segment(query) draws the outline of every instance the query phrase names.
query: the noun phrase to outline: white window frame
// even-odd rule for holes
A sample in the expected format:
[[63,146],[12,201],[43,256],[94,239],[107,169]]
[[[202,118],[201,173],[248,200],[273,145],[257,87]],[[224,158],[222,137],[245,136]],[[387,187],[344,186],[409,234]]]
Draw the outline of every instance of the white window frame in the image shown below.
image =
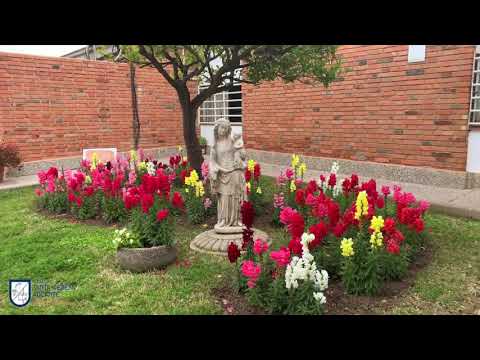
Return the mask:
[[[238,125],[242,125],[243,121],[243,107],[242,90],[238,91],[226,91],[219,93],[215,94],[210,98],[204,101],[198,110],[197,117],[200,125],[205,124],[203,125],[213,124],[217,120],[221,118],[232,118],[230,117],[240,118],[240,121],[230,124],[233,126]],[[228,115],[229,110],[238,110],[238,109],[242,110],[242,114]],[[229,94],[240,94],[240,98],[236,99],[228,99]],[[214,115],[208,115],[201,113],[206,110],[214,110]],[[236,102],[241,104],[241,106],[231,106],[228,104]],[[204,105],[206,104],[211,104],[215,105],[211,108],[205,108]],[[203,119],[213,117],[213,121],[204,121]],[[202,87],[208,85],[199,85],[198,89],[199,93]],[[215,113],[218,109],[221,113],[219,114]],[[242,84],[237,82],[235,85],[240,85]],[[223,99],[216,99],[221,96]],[[220,105],[217,108],[217,104]]]
[[426,58],[426,45],[409,45],[408,50],[408,63],[424,62]]
[[[480,99],[480,95],[474,96],[474,90],[476,86],[480,91],[480,82],[475,83],[475,74],[480,74],[480,49],[480,45],[476,45],[476,50],[474,56],[472,74],[472,79],[471,92],[470,103],[469,122],[469,126],[480,126],[480,121],[472,121],[474,113],[480,113],[480,107],[475,109],[474,104],[474,100]],[[475,65],[477,61],[477,67]],[[478,75],[480,81],[480,75],[479,76]]]

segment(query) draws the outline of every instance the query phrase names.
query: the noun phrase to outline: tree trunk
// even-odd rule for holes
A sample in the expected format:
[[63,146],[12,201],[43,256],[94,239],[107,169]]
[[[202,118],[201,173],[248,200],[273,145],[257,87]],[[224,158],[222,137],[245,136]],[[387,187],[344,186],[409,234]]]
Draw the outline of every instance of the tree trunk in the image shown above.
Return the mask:
[[130,76],[131,84],[132,106],[132,113],[133,119],[132,117],[133,140],[133,146],[135,150],[138,150],[140,138],[140,122],[138,108],[138,104],[136,88],[135,77],[135,65],[130,61]]
[[188,160],[190,164],[197,172],[201,177],[201,166],[204,160],[199,142],[197,137],[196,130],[196,122],[197,114],[196,110],[189,101],[181,101],[182,112],[183,118],[183,128],[185,145],[187,150],[187,154]]

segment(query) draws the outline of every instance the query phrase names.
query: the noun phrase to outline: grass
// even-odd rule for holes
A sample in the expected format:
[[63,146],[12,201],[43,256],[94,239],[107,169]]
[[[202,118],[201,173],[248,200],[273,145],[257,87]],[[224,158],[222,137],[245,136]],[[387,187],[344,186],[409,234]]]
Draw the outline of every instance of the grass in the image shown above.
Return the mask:
[[[0,314],[223,314],[223,306],[214,299],[212,290],[232,277],[232,268],[225,258],[196,253],[189,249],[189,242],[206,228],[182,223],[177,226],[177,237],[179,248],[179,262],[164,270],[143,274],[133,274],[119,270],[115,260],[115,250],[111,241],[114,227],[108,227],[76,223],[71,220],[45,217],[34,210],[33,203],[35,196],[32,187],[0,192]],[[477,313],[480,308],[480,222],[431,213],[426,220],[432,232],[433,259],[428,265],[418,273],[413,285],[394,301],[391,306],[373,309],[374,313],[402,314]],[[51,287],[65,283],[73,288],[51,297],[34,297],[29,305],[23,308],[16,308],[8,302],[8,279],[31,278],[35,293],[35,284],[44,281]],[[285,242],[281,230],[272,228],[266,222],[257,226],[271,235],[277,245]],[[272,186],[262,188],[268,197],[272,197]]]

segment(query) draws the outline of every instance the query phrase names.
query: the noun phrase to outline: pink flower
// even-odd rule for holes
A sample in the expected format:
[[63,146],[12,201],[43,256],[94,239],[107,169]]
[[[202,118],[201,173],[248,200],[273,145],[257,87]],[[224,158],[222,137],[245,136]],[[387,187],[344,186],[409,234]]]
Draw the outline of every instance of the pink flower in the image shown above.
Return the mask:
[[250,289],[251,288],[255,287],[255,284],[259,277],[261,272],[261,266],[256,264],[253,261],[249,260],[243,262],[241,268],[242,274],[248,278],[249,278],[247,285]]
[[285,176],[282,171],[279,176],[276,178],[277,186],[282,186],[286,184],[288,180],[286,176]]
[[284,205],[284,197],[283,193],[279,193],[281,194],[274,194],[274,208],[276,208],[283,209]]
[[294,173],[293,169],[289,168],[287,168],[286,171],[286,178],[287,176],[288,180],[291,180],[294,175]]
[[50,193],[53,192],[55,192],[55,181],[53,177],[49,177],[47,181],[47,187],[46,191]]
[[206,199],[205,197],[204,204],[204,208],[207,209],[211,207],[212,203],[211,199],[207,197]]
[[131,171],[130,171],[128,179],[128,184],[131,186],[135,184],[136,180],[136,174],[134,170],[133,170]]
[[207,161],[204,161],[201,166],[201,171],[203,179],[207,179],[209,174],[209,166]]
[[145,158],[145,154],[143,149],[141,147],[139,150],[138,148],[138,153],[140,162],[143,162]]
[[254,253],[258,255],[262,255],[264,253],[268,250],[268,243],[265,241],[260,240],[262,239],[259,239],[255,240],[253,248]]
[[276,251],[272,251],[270,254],[271,259],[276,262],[276,263],[279,267],[283,267],[287,266],[290,262],[290,251],[289,249],[285,247],[281,247],[280,250]]
[[171,185],[174,181],[176,177],[176,174],[175,173],[171,173],[168,177],[168,180]]
[[44,186],[47,180],[47,175],[45,171],[39,171],[37,174],[37,176],[39,180],[40,185]]
[[430,206],[430,203],[424,200],[421,200],[419,203],[419,207],[422,213],[422,214],[426,212]]

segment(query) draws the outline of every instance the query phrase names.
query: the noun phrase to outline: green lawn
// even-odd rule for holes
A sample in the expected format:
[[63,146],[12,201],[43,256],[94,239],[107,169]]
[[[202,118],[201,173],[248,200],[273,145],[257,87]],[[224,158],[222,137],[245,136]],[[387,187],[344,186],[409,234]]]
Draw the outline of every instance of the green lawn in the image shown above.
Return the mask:
[[[182,224],[177,227],[179,250],[179,263],[171,266],[165,270],[146,274],[131,274],[120,270],[115,262],[115,250],[111,242],[114,227],[107,227],[75,223],[67,219],[51,219],[37,213],[33,206],[34,195],[33,187],[0,192],[0,314],[223,314],[223,308],[213,296],[212,289],[228,282],[233,273],[232,268],[225,258],[196,253],[189,249],[189,242],[205,227]],[[373,309],[373,313],[414,314],[451,313],[475,313],[480,310],[480,222],[433,214],[429,214],[427,222],[432,231],[433,260],[419,272],[413,286],[405,291],[390,306]],[[16,308],[8,302],[8,279],[30,278],[34,284],[45,280],[50,287],[56,284],[67,284],[75,288],[60,293],[54,297],[34,297],[31,303],[23,308]],[[281,231],[261,224],[259,228],[269,233],[277,244],[281,239]],[[264,190],[271,196],[271,189]]]

